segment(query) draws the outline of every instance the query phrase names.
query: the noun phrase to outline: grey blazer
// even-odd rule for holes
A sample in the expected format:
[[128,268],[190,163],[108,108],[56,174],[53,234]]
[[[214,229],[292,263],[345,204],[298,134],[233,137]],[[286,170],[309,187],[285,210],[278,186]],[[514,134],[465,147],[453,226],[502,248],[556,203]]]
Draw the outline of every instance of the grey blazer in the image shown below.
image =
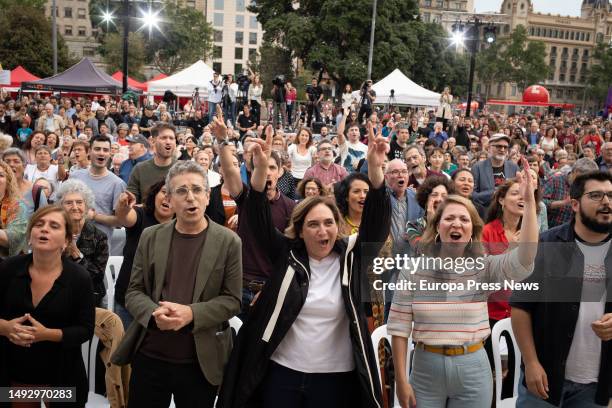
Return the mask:
[[[227,324],[228,320],[239,313],[242,295],[242,266],[240,238],[232,231],[213,222],[207,217],[209,222],[207,235],[200,261],[191,307],[193,311],[193,333],[198,360],[202,371],[209,383],[219,385],[223,377],[223,370],[232,348],[232,337],[231,330]],[[134,260],[130,283],[126,293],[126,308],[135,318],[112,357],[113,364],[122,365],[130,363],[144,339],[153,311],[157,308],[163,286],[171,241],[176,221],[149,227],[143,231]]]
[[[474,191],[472,195],[473,199],[486,207],[488,207],[495,191],[495,183],[493,175],[493,167],[490,157],[489,159],[478,162],[472,167],[472,171],[474,178]],[[507,179],[514,178],[519,170],[518,166],[510,160],[506,160],[504,163],[504,174]]]

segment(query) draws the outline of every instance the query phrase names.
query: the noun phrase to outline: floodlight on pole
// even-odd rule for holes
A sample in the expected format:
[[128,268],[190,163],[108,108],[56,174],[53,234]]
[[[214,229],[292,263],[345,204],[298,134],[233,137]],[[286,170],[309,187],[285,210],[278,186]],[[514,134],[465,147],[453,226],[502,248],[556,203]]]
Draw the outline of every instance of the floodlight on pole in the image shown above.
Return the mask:
[[496,40],[496,27],[492,25],[489,26],[484,28],[484,38],[487,43],[490,44],[494,43]]
[[153,28],[159,30],[159,26],[158,24],[161,20],[159,16],[160,10],[154,11],[149,7],[148,11],[143,11],[141,19],[142,23],[142,28],[147,28],[150,36]]
[[106,10],[102,12],[102,22],[106,23],[107,24],[112,23],[114,19],[114,13],[107,10]]

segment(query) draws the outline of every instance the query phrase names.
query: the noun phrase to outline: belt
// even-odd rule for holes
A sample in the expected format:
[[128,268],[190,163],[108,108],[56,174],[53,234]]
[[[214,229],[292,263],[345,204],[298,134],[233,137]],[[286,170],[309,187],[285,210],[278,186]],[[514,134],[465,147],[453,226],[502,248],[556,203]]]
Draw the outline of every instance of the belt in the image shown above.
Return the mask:
[[454,356],[474,353],[475,352],[483,348],[484,344],[483,342],[479,342],[474,344],[459,346],[435,346],[427,345],[423,343],[418,343],[417,346],[426,351],[447,356]]
[[265,284],[265,281],[255,280],[249,280],[243,279],[243,287],[249,290],[254,293],[256,293],[260,292]]

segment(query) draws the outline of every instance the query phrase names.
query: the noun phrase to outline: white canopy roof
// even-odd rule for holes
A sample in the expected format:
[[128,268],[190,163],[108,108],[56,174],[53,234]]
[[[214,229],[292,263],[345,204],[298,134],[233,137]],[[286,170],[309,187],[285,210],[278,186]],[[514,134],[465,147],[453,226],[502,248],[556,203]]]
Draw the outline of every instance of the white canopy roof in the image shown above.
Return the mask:
[[[376,93],[376,97],[375,104],[386,104],[389,100],[391,94],[391,90],[394,90],[395,104],[402,105],[439,106],[440,94],[424,88],[418,85],[411,80],[398,69],[395,70],[373,85],[373,88]],[[359,90],[352,93],[356,99],[360,100]]]
[[200,59],[192,65],[166,78],[154,81],[148,83],[148,93],[154,95],[163,95],[165,91],[169,90],[179,97],[191,97],[196,87],[199,88],[200,97],[207,96],[207,85],[213,78],[213,70]]

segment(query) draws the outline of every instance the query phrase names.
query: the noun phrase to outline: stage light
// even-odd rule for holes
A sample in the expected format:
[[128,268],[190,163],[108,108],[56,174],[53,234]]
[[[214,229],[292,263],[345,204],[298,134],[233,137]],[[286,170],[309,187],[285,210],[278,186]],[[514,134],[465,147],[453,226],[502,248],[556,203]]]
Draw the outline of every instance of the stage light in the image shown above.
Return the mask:
[[491,44],[495,42],[496,40],[496,27],[492,26],[485,27],[484,30],[484,38],[486,43]]

